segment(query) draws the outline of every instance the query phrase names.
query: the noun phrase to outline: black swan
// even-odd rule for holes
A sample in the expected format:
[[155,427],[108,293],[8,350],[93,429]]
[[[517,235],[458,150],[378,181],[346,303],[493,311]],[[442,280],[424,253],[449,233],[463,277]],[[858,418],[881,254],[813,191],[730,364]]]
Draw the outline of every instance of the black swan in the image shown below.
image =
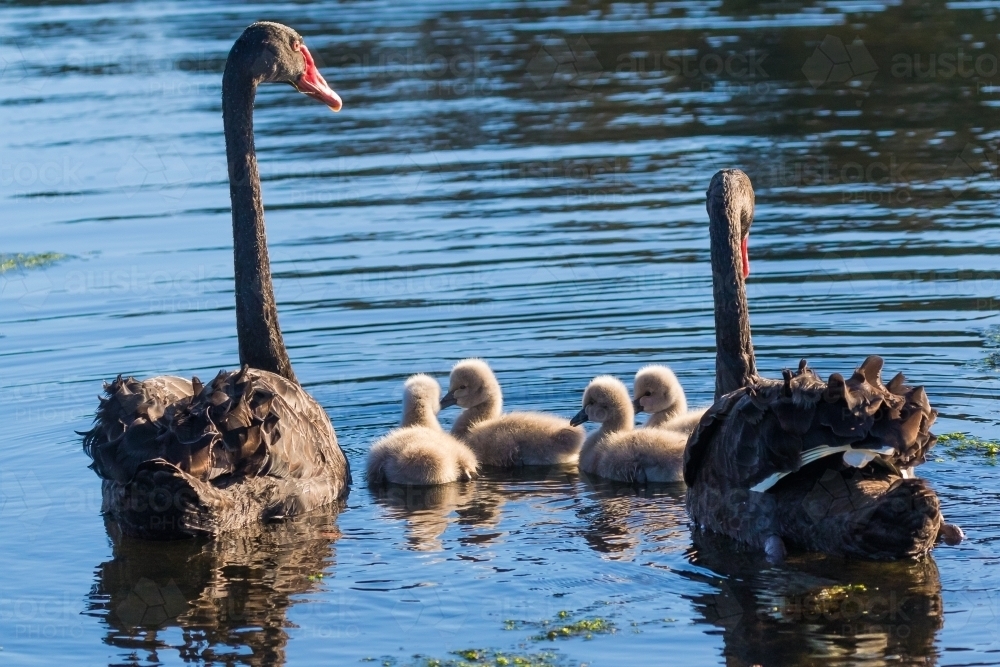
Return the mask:
[[218,533],[257,522],[299,514],[329,504],[346,495],[352,477],[326,411],[297,383],[282,339],[272,287],[252,120],[256,87],[263,82],[283,82],[338,111],[342,100],[326,85],[302,39],[294,30],[276,23],[258,22],[248,27],[231,48],[223,75],[222,100],[233,219],[236,312],[241,371],[220,373],[209,384],[165,375],[142,381],[120,377],[105,386],[93,428],[84,434],[84,450],[93,460],[91,467],[102,479],[103,510],[127,535],[163,539]]
[[754,194],[750,180],[742,171],[731,169],[716,173],[707,192],[717,345],[715,401],[687,442],[683,475],[688,486],[687,509],[696,527],[726,535],[765,552],[771,560],[782,560],[788,547],[877,560],[890,560],[918,556],[930,551],[939,535],[949,541],[961,539],[959,528],[943,523],[937,497],[926,481],[912,476],[912,467],[922,462],[936,438],[929,430],[936,417],[923,388],[907,386],[901,373],[885,386],[881,380],[882,358],[870,355],[847,381],[836,372],[824,383],[802,360],[796,371],[784,370],[782,382],[758,377],[751,338],[745,283],[749,270],[747,239],[754,212]]

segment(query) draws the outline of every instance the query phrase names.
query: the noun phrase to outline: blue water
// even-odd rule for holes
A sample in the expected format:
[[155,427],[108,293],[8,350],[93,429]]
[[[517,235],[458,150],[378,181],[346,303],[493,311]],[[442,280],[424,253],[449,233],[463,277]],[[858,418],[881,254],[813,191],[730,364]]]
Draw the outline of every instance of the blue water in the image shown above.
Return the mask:
[[[453,362],[470,355],[489,359],[505,389],[506,406],[574,415],[588,379],[607,372],[627,380],[646,362],[666,363],[676,371],[695,406],[712,400],[714,343],[704,190],[717,168],[741,166],[758,188],[749,295],[759,367],[772,377],[804,356],[822,373],[848,372],[870,353],[924,386],[941,415],[935,431],[995,435],[1000,392],[996,367],[1000,234],[996,219],[998,5],[991,4],[498,2],[474,7],[452,2],[77,3],[0,1],[0,255],[0,403],[6,435],[0,461],[0,665],[354,664],[427,665],[436,660],[498,665],[496,650],[544,664],[1000,664],[1000,488],[992,458],[938,451],[922,469],[969,540],[916,564],[876,565],[797,555],[777,569],[721,543],[693,544],[679,488],[636,489],[598,484],[571,469],[499,476],[428,492],[374,492],[357,482],[342,510],[211,542],[151,545],[117,538],[102,522],[99,485],[74,431],[88,428],[102,383],[118,374],[210,376],[237,365],[229,204],[220,103],[221,68],[231,43],[253,19],[277,19],[300,30],[345,106],[336,116],[284,86],[260,90],[255,121],[280,319],[297,375],[328,411],[355,470],[361,470],[369,443],[398,422],[402,379],[418,371],[444,379]],[[835,70],[836,47],[857,39],[868,56]],[[596,629],[548,639],[548,632],[585,619]],[[30,253],[60,253],[56,262],[9,258]]]

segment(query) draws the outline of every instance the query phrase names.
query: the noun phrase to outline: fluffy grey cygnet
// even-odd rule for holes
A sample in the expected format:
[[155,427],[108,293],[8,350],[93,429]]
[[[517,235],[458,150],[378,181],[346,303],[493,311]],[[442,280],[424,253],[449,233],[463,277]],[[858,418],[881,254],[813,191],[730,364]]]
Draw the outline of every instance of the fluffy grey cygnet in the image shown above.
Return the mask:
[[442,400],[442,407],[457,405],[463,408],[452,429],[452,434],[466,443],[473,451],[482,465],[507,468],[529,465],[543,465],[576,463],[584,438],[584,430],[571,425],[565,418],[537,412],[522,412],[502,413],[502,390],[493,372],[485,361],[478,359],[466,359],[457,363],[450,374],[449,391]]
[[636,413],[645,412],[651,414],[643,428],[663,428],[680,432],[690,436],[708,408],[689,410],[685,393],[678,379],[671,369],[662,365],[648,365],[639,370],[635,376],[633,388],[633,407]]
[[634,412],[627,388],[620,380],[610,376],[600,376],[593,379],[584,392],[582,410],[571,420],[574,425],[590,421],[600,423],[600,428],[588,436],[580,454],[579,465],[583,471],[612,480],[635,483],[658,482],[677,482],[682,480],[684,452],[687,436],[682,432],[659,428],[634,429]]
[[442,430],[437,418],[440,407],[440,387],[436,380],[425,374],[410,376],[404,386],[403,417],[401,426],[373,443],[367,459],[367,478],[370,485],[386,483],[420,485],[436,485],[468,480],[476,476],[478,465],[475,454],[462,442]]

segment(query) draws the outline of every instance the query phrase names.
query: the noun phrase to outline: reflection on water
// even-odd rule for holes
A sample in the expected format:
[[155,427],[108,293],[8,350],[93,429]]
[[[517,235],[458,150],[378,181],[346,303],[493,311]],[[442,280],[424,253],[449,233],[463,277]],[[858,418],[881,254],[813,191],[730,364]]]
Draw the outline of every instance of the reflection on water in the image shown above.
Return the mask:
[[[325,572],[335,566],[334,542],[340,537],[334,513],[314,515],[208,541],[202,539],[163,543],[138,540],[112,532],[113,558],[97,566],[97,579],[89,598],[88,613],[101,618],[108,627],[104,642],[132,653],[134,663],[157,664],[162,653],[176,652],[185,660],[208,664],[240,664],[265,666],[285,664],[288,620],[287,613],[296,596],[318,588]],[[117,531],[113,523],[108,522],[108,531]],[[167,632],[172,628],[180,628],[180,633]]]
[[[656,541],[667,544],[687,531],[687,518],[684,506],[684,485],[680,483],[674,484],[653,484],[639,487],[581,474],[586,480],[588,489],[592,491],[596,502],[579,510],[578,517],[586,522],[586,530],[582,533],[589,546],[605,558],[616,560],[634,560],[644,536],[655,536]],[[641,498],[644,502],[639,503],[635,500]]]
[[[0,257],[59,258],[0,270],[0,401],[7,445],[0,452],[0,663],[46,665],[58,654],[88,664],[268,663],[355,664],[368,657],[404,665],[464,648],[554,650],[565,663],[660,665],[665,653],[681,664],[805,662],[948,662],[993,663],[1000,650],[997,470],[973,455],[929,461],[922,469],[942,496],[943,511],[971,537],[959,547],[935,550],[933,563],[899,568],[795,559],[778,571],[693,545],[679,490],[607,485],[568,469],[500,473],[433,491],[355,488],[337,518],[275,526],[240,541],[148,546],[108,538],[99,512],[101,491],[73,431],[87,429],[101,382],[121,373],[211,376],[238,363],[233,310],[231,227],[219,98],[223,60],[242,27],[264,15],[299,28],[346,107],[331,115],[282,86],[261,90],[255,120],[276,295],[296,374],[329,412],[353,466],[361,469],[369,444],[398,422],[400,382],[417,371],[443,379],[456,359],[482,355],[495,367],[509,409],[542,409],[571,417],[590,378],[606,372],[627,380],[647,362],[672,365],[695,407],[712,399],[715,348],[704,190],[716,169],[736,165],[752,176],[758,191],[749,295],[759,366],[771,378],[804,355],[820,373],[848,372],[870,353],[927,387],[941,430],[992,437],[1000,420],[1000,373],[988,362],[1000,308],[1000,227],[996,225],[1000,10],[991,2],[550,2],[360,1],[116,3],[0,1]],[[884,587],[905,596],[910,624],[888,620],[873,628],[794,610],[796,600],[855,606]],[[618,632],[544,643],[529,628],[560,615],[609,618]]]
[[[377,502],[388,509],[386,517],[403,519],[406,525],[407,539],[413,549],[423,551],[442,551],[443,547],[440,536],[456,518],[456,513],[469,514],[465,509],[472,501],[474,496],[474,486],[469,483],[453,483],[430,487],[420,487],[391,485],[373,490],[376,495]],[[476,503],[477,509],[483,505]]]
[[[317,515],[264,527],[252,533],[163,544],[113,535],[113,558],[97,567],[97,581],[89,597],[88,614],[101,618],[108,628],[104,642],[130,652],[135,664],[158,664],[165,653],[175,652],[186,661],[210,664],[285,665],[289,608],[297,595],[317,591],[325,584],[324,573],[336,574],[335,543],[340,538],[335,515]],[[794,557],[776,569],[758,555],[742,552],[730,542],[698,532],[688,558],[694,567],[679,574],[707,591],[689,595],[698,621],[721,629],[727,665],[824,664],[839,657],[860,665],[891,660],[903,664],[925,664],[936,659],[935,638],[944,621],[939,574],[933,559],[893,564],[854,562],[814,555]],[[495,530],[501,519],[504,497],[523,498],[526,493],[496,477],[487,485],[457,484],[434,488],[392,487],[377,491],[377,501],[390,518],[405,520],[409,548],[419,551],[444,551],[441,535],[453,521],[466,525],[470,531]],[[684,529],[681,489],[638,489],[601,482],[595,490],[596,510],[580,513],[581,529],[590,548],[613,559],[632,560],[643,537]],[[358,581],[371,592],[390,581]],[[657,502],[638,506],[628,500],[639,496]],[[534,470],[536,483],[550,476]]]
[[769,664],[798,665],[829,664],[832,659],[853,664],[933,664],[938,656],[935,646],[937,634],[945,622],[938,568],[932,557],[915,562],[880,564],[850,561],[816,555],[795,557],[780,567],[770,567],[763,558],[735,552],[730,542],[697,532],[691,562],[710,571],[685,572],[688,577],[709,584],[711,592],[692,596],[692,601],[703,620],[721,629],[725,644],[724,653],[728,665],[752,665]]

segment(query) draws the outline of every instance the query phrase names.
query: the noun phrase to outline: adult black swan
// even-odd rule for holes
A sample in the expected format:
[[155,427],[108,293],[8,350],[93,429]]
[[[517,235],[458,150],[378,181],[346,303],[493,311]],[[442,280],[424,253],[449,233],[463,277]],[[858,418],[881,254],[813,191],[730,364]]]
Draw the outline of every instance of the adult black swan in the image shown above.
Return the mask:
[[688,512],[696,527],[727,535],[755,548],[764,549],[773,561],[784,557],[787,545],[802,549],[885,561],[918,556],[930,550],[940,534],[951,541],[961,538],[961,530],[943,523],[938,499],[926,481],[913,477],[912,467],[922,462],[936,438],[929,430],[936,417],[923,388],[907,386],[901,373],[884,386],[881,380],[882,358],[870,355],[848,380],[835,373],[825,383],[802,361],[795,372],[786,370],[780,382],[757,376],[744,281],[749,273],[747,239],[754,212],[754,191],[747,175],[733,168],[715,174],[706,195],[709,214],[717,347],[715,402],[688,441],[684,456]]
[[236,314],[241,371],[222,371],[209,384],[165,375],[142,381],[119,377],[106,387],[91,430],[84,434],[84,450],[93,459],[92,468],[102,479],[103,510],[130,536],[165,539],[217,533],[261,521],[299,514],[332,503],[346,494],[351,481],[349,465],[340,448],[330,420],[321,406],[299,385],[292,370],[279,326],[271,279],[252,120],[257,84],[269,82],[287,83],[337,112],[342,102],[323,79],[299,34],[278,23],[260,22],[249,26],[231,48],[223,77],[223,116],[229,173],[234,242]]

